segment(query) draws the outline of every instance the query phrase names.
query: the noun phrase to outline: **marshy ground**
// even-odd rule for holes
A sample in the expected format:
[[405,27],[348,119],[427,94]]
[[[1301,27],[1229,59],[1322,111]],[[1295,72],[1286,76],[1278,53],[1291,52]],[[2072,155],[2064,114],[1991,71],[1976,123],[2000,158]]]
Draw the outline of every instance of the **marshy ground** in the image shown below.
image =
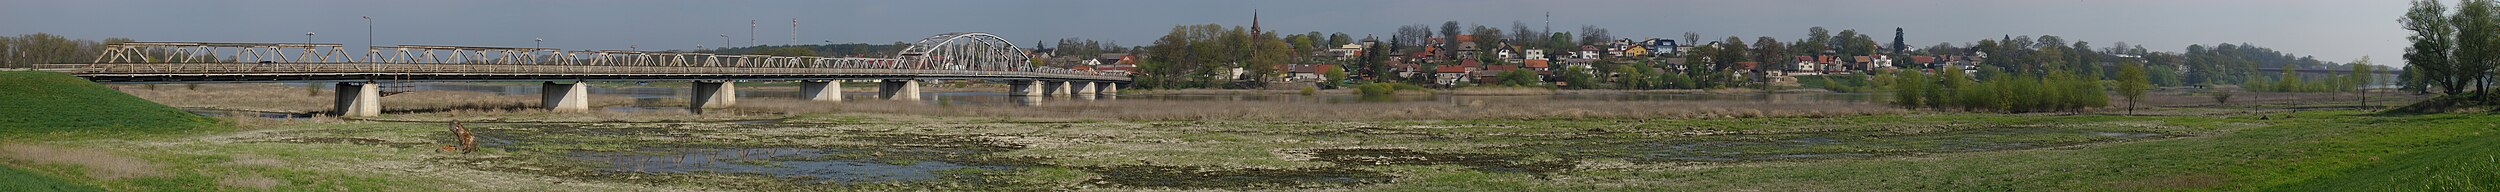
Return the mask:
[[[437,147],[453,143],[442,122],[428,121],[429,114],[387,114],[382,121],[232,117],[240,130],[129,137],[83,137],[12,140],[0,152],[11,166],[112,190],[584,191],[1083,190],[1647,191],[2088,190],[2486,189],[2500,178],[2489,152],[2466,152],[2460,157],[2427,157],[2423,154],[2464,152],[2500,139],[2500,119],[2485,114],[2385,115],[2350,109],[2351,103],[2326,102],[2156,106],[2128,116],[2115,112],[2048,114],[1999,114],[1909,111],[1820,116],[1686,116],[1416,119],[1398,118],[1140,118],[1021,117],[1014,114],[906,114],[829,111],[762,113],[711,120],[649,121],[508,119],[470,124],[484,150],[467,154],[436,152]],[[2418,177],[2406,187],[2352,183]],[[2449,167],[2427,173],[2401,167]],[[2389,105],[2406,98],[2380,98]]]

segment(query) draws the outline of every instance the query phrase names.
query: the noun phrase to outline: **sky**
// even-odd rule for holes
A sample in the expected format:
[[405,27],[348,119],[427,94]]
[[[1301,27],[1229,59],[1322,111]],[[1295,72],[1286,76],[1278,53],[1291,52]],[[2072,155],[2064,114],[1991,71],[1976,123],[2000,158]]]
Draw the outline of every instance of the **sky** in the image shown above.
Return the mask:
[[1209,23],[1248,26],[1253,12],[1259,12],[1263,29],[1290,34],[1311,32],[1388,36],[1400,25],[1438,24],[1447,21],[1507,28],[1516,20],[1540,29],[1549,20],[1554,31],[1576,31],[1583,25],[1600,26],[1619,38],[1680,38],[1684,32],[1698,32],[1708,39],[1772,37],[1786,41],[1805,37],[1809,27],[1822,26],[1835,32],[1853,28],[1889,43],[1892,28],[1904,28],[1907,43],[1918,47],[1944,42],[1959,44],[2012,35],[2056,35],[2070,41],[2087,41],[2100,48],[2120,41],[2158,51],[2178,51],[2190,44],[2248,43],[2327,61],[2344,62],[2370,55],[2380,65],[2398,64],[2407,33],[2395,22],[2410,4],[2400,0],[1275,0],[1246,1],[1148,0],[993,1],[933,0],[875,1],[651,0],[209,0],[0,0],[0,36],[45,32],[83,39],[123,37],[144,41],[221,42],[305,42],[305,32],[315,32],[310,41],[360,47],[369,39],[379,45],[444,45],[559,48],[570,50],[681,50],[762,44],[885,43],[914,40],[940,33],[969,31],[990,32],[1022,45],[1071,37],[1112,41],[1125,46],[1146,46],[1176,25]]

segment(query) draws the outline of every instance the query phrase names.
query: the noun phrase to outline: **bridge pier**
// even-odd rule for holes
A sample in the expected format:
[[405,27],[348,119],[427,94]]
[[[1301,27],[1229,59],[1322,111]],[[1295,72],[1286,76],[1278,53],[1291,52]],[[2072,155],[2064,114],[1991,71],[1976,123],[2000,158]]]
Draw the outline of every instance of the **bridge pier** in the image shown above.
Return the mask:
[[693,98],[688,100],[690,109],[693,109],[699,113],[701,109],[708,108],[724,108],[732,106],[736,104],[736,89],[733,81],[728,81],[713,82],[699,81],[693,82],[694,87]]
[[588,112],[589,108],[587,88],[589,85],[582,81],[575,81],[569,84],[562,84],[551,81],[547,81],[542,84],[542,107],[557,112]]
[[809,80],[807,81],[801,81],[801,91],[799,92],[803,98],[814,101],[843,101],[840,82],[825,80]]
[[1036,80],[1042,85],[1041,96],[1054,96],[1067,94],[1069,89],[1069,82],[1065,81]]
[[1102,83],[1098,83],[1096,93],[1101,96],[1108,98],[1117,95],[1118,87],[1119,85],[1116,83],[1104,82]]
[[1077,83],[1073,83],[1073,88],[1071,96],[1083,99],[1090,99],[1099,92],[1095,88],[1096,82],[1079,82]]
[[889,100],[903,100],[916,101],[920,100],[919,96],[920,92],[918,88],[918,84],[916,80],[881,80],[879,92],[879,96]]
[[335,91],[335,115],[342,117],[364,117],[379,116],[381,109],[379,102],[380,92],[376,83],[370,81],[362,83],[341,82],[336,84]]
[[1010,96],[1038,96],[1042,94],[1041,84],[1039,80],[1009,80],[1010,89],[1009,92]]

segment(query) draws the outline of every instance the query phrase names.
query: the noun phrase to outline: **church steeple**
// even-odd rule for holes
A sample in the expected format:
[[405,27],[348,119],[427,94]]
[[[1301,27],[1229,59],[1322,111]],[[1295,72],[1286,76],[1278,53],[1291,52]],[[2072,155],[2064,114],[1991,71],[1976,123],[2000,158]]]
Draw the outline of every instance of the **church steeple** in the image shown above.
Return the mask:
[[1258,10],[1254,9],[1253,22],[1251,28],[1251,32],[1252,36],[1258,36],[1262,35],[1263,31],[1260,26]]

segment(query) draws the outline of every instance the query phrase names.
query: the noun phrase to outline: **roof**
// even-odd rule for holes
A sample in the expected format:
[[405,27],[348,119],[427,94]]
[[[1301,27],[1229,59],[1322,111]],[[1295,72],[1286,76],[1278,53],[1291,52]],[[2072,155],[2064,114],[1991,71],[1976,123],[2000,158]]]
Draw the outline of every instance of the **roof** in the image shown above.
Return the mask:
[[1851,61],[1854,62],[1870,62],[1873,60],[1869,58],[1871,57],[1865,56],[1853,56]]
[[1466,67],[1454,66],[1439,66],[1434,68],[1434,72],[1439,73],[1462,73],[1467,72]]
[[1098,55],[1097,59],[1124,59],[1125,56],[1131,56],[1127,53],[1104,53]]
[[1935,62],[1937,58],[1936,57],[1928,56],[1913,56],[1912,55],[1911,60],[1916,63],[1933,63]]
[[1746,62],[1736,62],[1735,64],[1742,69],[1751,69],[1757,67],[1755,66],[1759,66],[1760,62],[1744,61]]
[[1523,62],[1526,68],[1549,68],[1550,64],[1549,60],[1543,59],[1530,59]]
[[1811,56],[1795,56],[1794,55],[1793,60],[1803,62],[1814,62],[1815,58]]
[[1501,71],[1514,70],[1519,68],[1519,65],[1494,65],[1490,66],[1486,66],[1485,70],[1490,71]]

